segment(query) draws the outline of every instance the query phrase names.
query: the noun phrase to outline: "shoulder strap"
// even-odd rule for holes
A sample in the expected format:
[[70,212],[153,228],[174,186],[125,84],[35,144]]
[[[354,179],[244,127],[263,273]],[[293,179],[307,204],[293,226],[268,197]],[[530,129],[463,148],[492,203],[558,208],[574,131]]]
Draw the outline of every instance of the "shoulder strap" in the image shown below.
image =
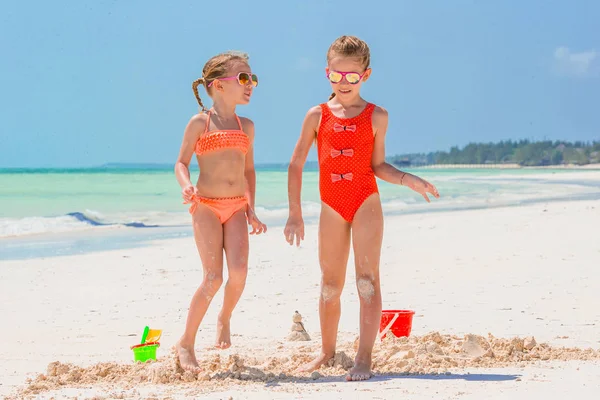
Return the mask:
[[210,118],[211,114],[210,110],[208,111],[207,112],[207,117],[205,129],[204,133],[207,133],[209,129],[210,123]]
[[375,130],[373,127],[373,115],[376,105],[372,103],[368,103],[365,110],[365,114],[369,121],[371,130],[372,130],[373,136],[375,136]]
[[244,131],[243,130],[242,124],[238,116],[237,115],[236,113],[235,117],[236,115],[236,119],[238,123],[240,131]]

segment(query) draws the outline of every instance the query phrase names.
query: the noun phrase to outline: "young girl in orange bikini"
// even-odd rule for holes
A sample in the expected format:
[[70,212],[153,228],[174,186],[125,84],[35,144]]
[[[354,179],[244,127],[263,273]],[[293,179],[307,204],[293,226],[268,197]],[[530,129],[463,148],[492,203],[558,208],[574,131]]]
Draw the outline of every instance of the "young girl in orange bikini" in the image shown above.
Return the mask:
[[344,285],[351,238],[354,252],[357,286],[360,302],[360,339],[354,366],[347,375],[347,380],[364,380],[372,377],[371,368],[372,349],[377,336],[382,307],[379,266],[383,229],[383,215],[375,177],[391,183],[406,186],[419,193],[428,201],[427,192],[439,198],[438,191],[433,185],[414,175],[400,171],[385,161],[385,138],[389,116],[386,110],[362,99],[359,91],[363,82],[367,81],[371,73],[369,48],[365,42],[353,36],[341,36],[328,49],[326,73],[333,90],[330,101],[309,109],[304,120],[300,136],[293,153],[288,172],[289,216],[284,232],[288,243],[298,245],[304,238],[304,226],[301,207],[302,170],[308,153],[315,140],[318,148],[320,194],[322,203],[319,225],[319,257],[322,275],[319,308],[322,342],[321,354],[313,361],[299,369],[306,372],[316,370],[334,356],[341,308],[340,297]]
[[[175,167],[176,177],[182,189],[182,195],[185,203],[191,203],[189,211],[192,217],[195,240],[202,264],[204,274],[202,283],[193,296],[188,314],[185,331],[176,346],[179,362],[182,368],[194,372],[200,372],[194,349],[196,334],[208,307],[223,282],[223,252],[227,254],[228,280],[225,286],[223,306],[218,317],[216,346],[222,348],[230,347],[230,318],[244,288],[247,275],[249,246],[247,223],[253,227],[251,234],[266,232],[266,226],[259,221],[254,212],[255,184],[255,173],[253,155],[254,125],[250,119],[237,117],[235,110],[237,105],[248,103],[259,79],[252,73],[246,54],[236,53],[223,53],[212,58],[204,65],[202,77],[191,84],[202,112],[192,117],[186,126],[180,151]],[[197,183],[193,184],[190,179],[189,164],[194,152],[197,157],[200,173]],[[198,93],[198,85],[203,85],[213,101],[213,108],[206,110]]]

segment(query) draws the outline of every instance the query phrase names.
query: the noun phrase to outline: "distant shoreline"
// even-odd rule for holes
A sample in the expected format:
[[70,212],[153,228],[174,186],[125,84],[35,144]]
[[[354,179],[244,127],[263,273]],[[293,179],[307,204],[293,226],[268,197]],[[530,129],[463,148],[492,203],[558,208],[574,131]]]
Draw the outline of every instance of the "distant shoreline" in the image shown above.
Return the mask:
[[541,166],[522,166],[518,164],[436,164],[417,166],[404,166],[406,167],[396,166],[400,168],[417,169],[569,169],[600,170],[600,163],[596,163],[594,164],[577,165],[573,164],[565,164]]

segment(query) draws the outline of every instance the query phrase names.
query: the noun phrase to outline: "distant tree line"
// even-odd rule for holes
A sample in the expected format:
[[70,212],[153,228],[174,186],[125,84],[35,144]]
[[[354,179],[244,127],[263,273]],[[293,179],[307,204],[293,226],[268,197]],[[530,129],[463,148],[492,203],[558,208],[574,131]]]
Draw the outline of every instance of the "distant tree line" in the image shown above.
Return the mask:
[[402,166],[413,166],[439,164],[518,164],[522,166],[541,166],[569,164],[583,165],[593,163],[600,163],[600,141],[588,142],[578,141],[574,142],[556,141],[531,141],[527,140],[513,141],[508,140],[497,143],[471,143],[461,148],[456,146],[447,151],[441,151],[426,153],[403,154],[390,157],[390,161],[394,164]]

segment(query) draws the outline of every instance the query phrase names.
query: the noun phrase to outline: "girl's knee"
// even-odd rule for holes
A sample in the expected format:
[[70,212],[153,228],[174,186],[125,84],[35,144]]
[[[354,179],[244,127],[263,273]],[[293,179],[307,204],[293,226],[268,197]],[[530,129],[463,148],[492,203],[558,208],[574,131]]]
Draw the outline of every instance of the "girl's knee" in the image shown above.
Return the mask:
[[343,288],[343,284],[336,282],[327,281],[323,280],[321,286],[321,297],[324,302],[339,300]]
[[231,282],[236,282],[245,283],[248,271],[248,265],[247,261],[241,260],[243,261],[228,264],[228,280]]
[[375,279],[369,276],[357,276],[357,286],[358,292],[360,299],[365,301],[370,302],[375,295],[379,290],[378,284]]
[[223,282],[223,278],[222,273],[210,272],[205,275],[203,282],[203,292],[208,296],[213,297],[219,289]]

